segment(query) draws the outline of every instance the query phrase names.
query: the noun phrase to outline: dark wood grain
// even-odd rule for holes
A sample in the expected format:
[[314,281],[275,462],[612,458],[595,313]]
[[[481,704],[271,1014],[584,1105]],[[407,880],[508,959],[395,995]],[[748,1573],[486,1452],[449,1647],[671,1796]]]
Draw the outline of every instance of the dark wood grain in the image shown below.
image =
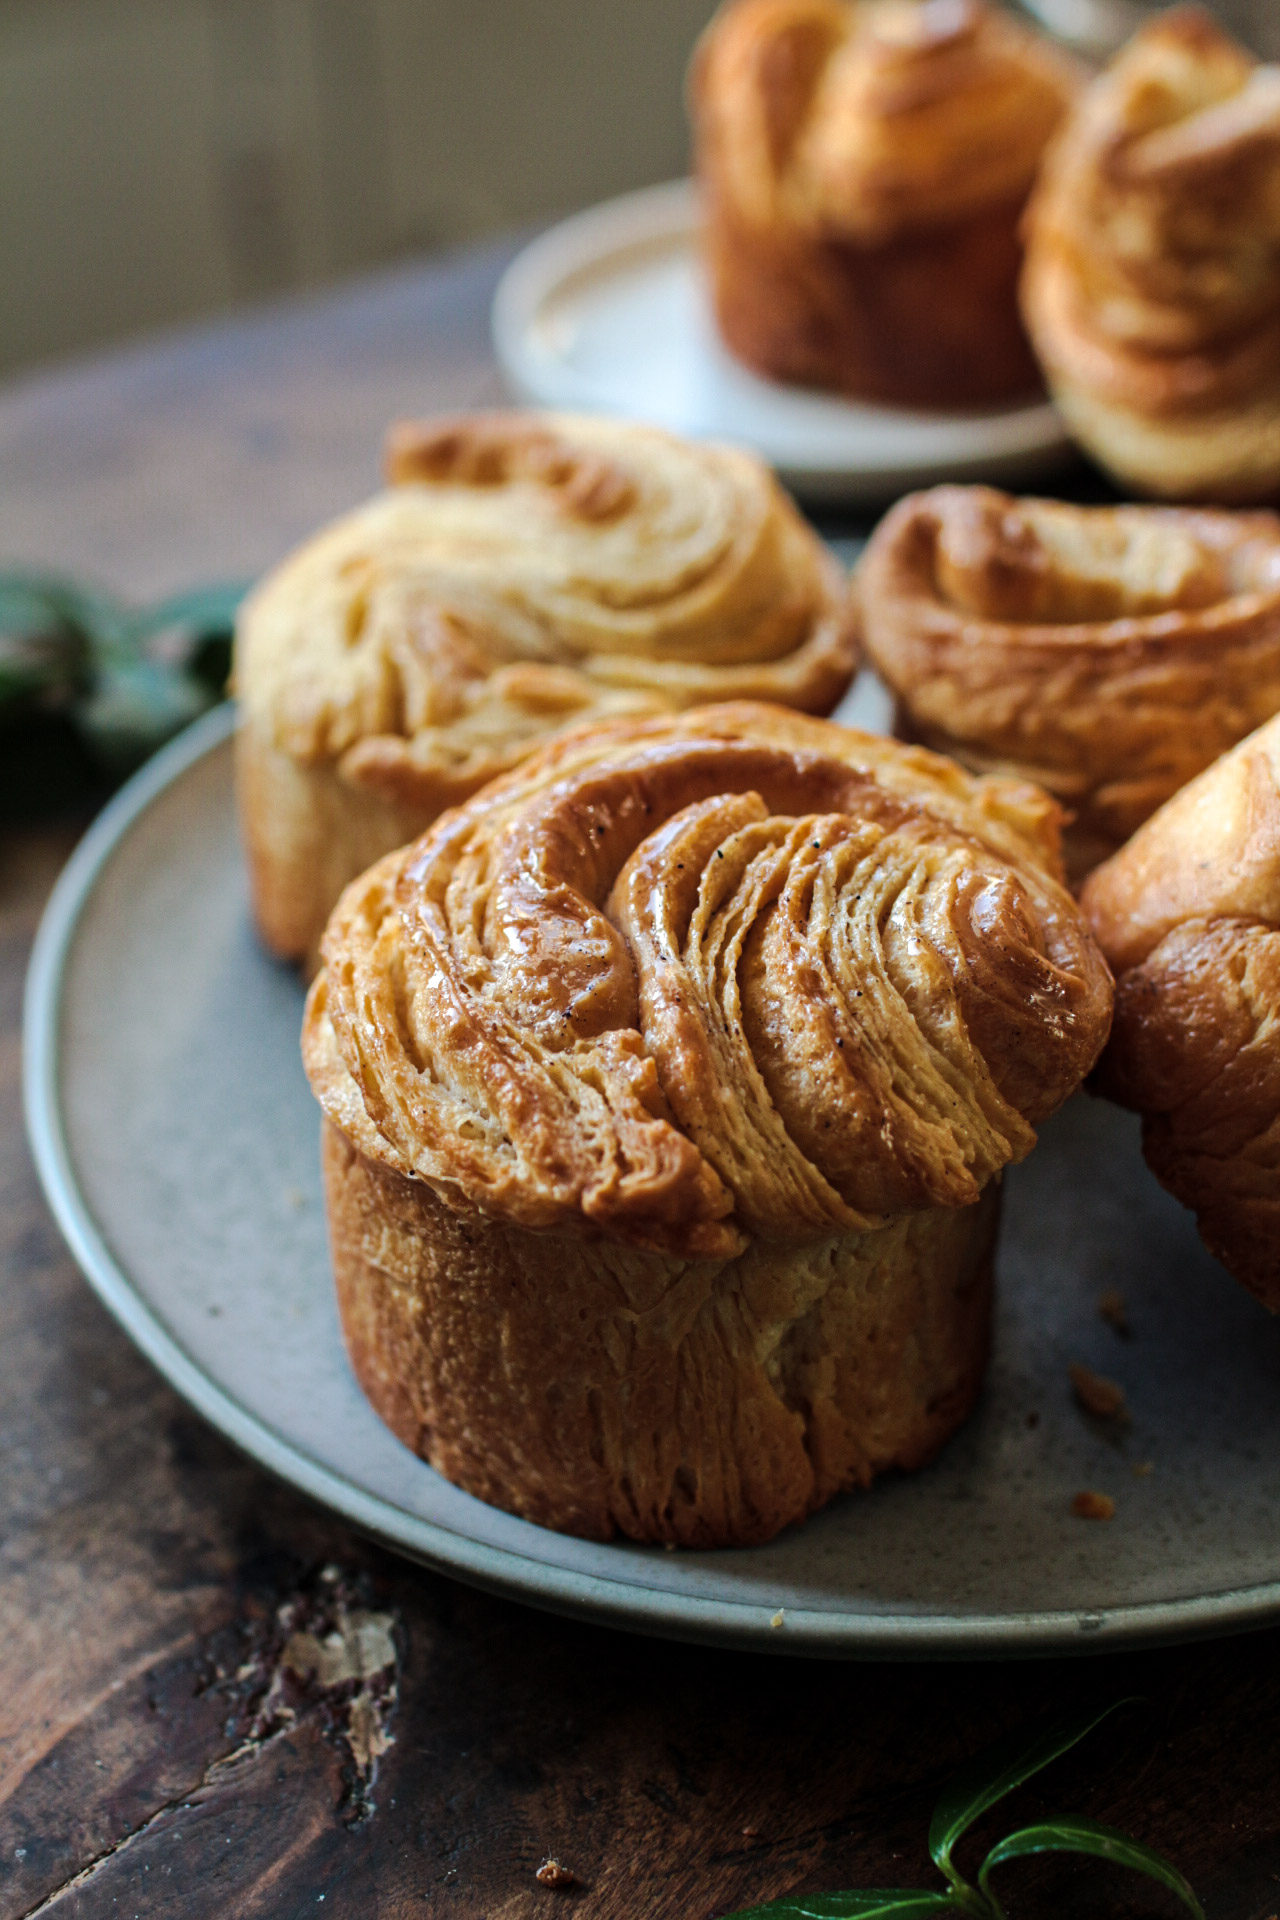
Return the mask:
[[[1086,1811],[1167,1849],[1201,1890],[1211,1920],[1261,1920],[1280,1911],[1280,1802],[1275,1730],[1280,1702],[1280,1636],[1269,1634],[1135,1657],[1017,1666],[833,1666],[670,1646],[550,1618],[470,1591],[390,1558],[243,1461],[179,1402],[108,1320],[63,1249],[28,1164],[20,1119],[18,1034],[23,967],[41,902],[75,835],[70,826],[8,835],[0,851],[0,1920],[39,1914],[362,1920],[437,1913],[463,1920],[700,1920],[796,1886],[930,1883],[924,1840],[931,1803],[949,1769],[987,1739],[1089,1697],[1143,1692],[1150,1707],[1129,1713],[1019,1804]],[[367,485],[383,420],[404,406],[468,401],[497,394],[483,329],[497,252],[75,370],[0,397],[0,546],[21,557],[94,570],[140,593],[262,563],[287,539]],[[1010,1910],[1025,1919],[1172,1915],[1166,1896],[1111,1871],[1055,1862],[1006,1869]],[[296,1648],[364,1615],[383,1622],[397,1657],[369,1683],[300,1670]],[[363,1691],[387,1747],[375,1760],[351,1705]],[[553,1891],[534,1876],[549,1855],[573,1872],[575,1886]]]

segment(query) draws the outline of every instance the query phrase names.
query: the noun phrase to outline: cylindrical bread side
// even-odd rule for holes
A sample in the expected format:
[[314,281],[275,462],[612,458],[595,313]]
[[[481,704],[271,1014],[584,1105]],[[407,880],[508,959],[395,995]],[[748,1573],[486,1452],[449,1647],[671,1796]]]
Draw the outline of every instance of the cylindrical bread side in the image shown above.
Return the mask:
[[721,334],[735,356],[769,378],[893,404],[942,408],[992,405],[1034,394],[1040,384],[1039,370],[1019,316],[1017,289],[1022,260],[1019,227],[1022,199],[985,209],[952,225],[904,233],[877,244],[833,236],[810,236],[744,220],[711,185],[706,194],[705,239],[714,310]]
[[300,962],[308,978],[318,965],[320,941],[331,907],[347,883],[390,849],[410,841],[430,823],[436,810],[356,788],[342,779],[331,762],[308,764],[279,749],[261,727],[244,720],[235,734],[235,762],[237,809],[249,876],[254,919],[265,945],[281,959]]
[[621,1535],[691,1547],[755,1543],[890,1467],[915,1468],[928,1461],[972,1409],[988,1352],[999,1182],[973,1207],[906,1215],[885,1228],[789,1248],[756,1244],[734,1259],[693,1261],[607,1242],[536,1233],[449,1207],[428,1187],[372,1162],[326,1121],[323,1160],[334,1270],[347,1350],[366,1397],[401,1440],[456,1484],[483,1500],[542,1525],[595,1540]]

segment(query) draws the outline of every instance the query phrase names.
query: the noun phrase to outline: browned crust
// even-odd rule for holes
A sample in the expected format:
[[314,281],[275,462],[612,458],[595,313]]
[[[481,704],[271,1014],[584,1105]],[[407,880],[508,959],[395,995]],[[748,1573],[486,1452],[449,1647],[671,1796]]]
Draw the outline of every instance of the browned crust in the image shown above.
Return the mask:
[[[1063,845],[1074,880],[1122,844],[1160,805],[1280,708],[1280,581],[1274,579],[1280,524],[1273,515],[1169,508],[1088,509],[1015,499],[991,489],[944,487],[905,498],[879,523],[859,570],[859,595],[866,651],[897,698],[900,736],[952,754],[974,770],[1014,773],[1048,788],[1074,815]],[[1166,605],[1154,578],[1147,609],[1098,619],[1068,617],[1092,594],[1101,606],[1113,584],[1117,603],[1140,592],[1142,580],[1107,577],[1105,564],[1076,579],[1036,540],[1036,514],[1045,510],[1064,526],[1087,560],[1123,527],[1179,538],[1192,563]]]
[[1273,499],[1280,490],[1280,227],[1276,215],[1280,165],[1280,91],[1273,68],[1261,67],[1200,7],[1173,7],[1149,20],[1084,94],[1046,154],[1025,221],[1027,252],[1021,292],[1024,317],[1051,389],[1075,438],[1127,485],[1158,497],[1240,502]]
[[768,377],[898,404],[935,407],[987,405],[1035,394],[1041,377],[1018,312],[1017,287],[1022,255],[1018,232],[1022,200],[990,208],[955,224],[866,244],[753,225],[737,217],[708,177],[706,243],[714,307],[722,336],[736,356]]
[[326,1121],[323,1154],[331,1243],[344,1333],[355,1373],[375,1409],[405,1444],[466,1492],[537,1523],[588,1538],[627,1537],[699,1547],[761,1543],[847,1488],[866,1485],[884,1469],[924,1465],[968,1414],[979,1390],[988,1350],[998,1182],[974,1208],[914,1215],[888,1229],[797,1248],[753,1248],[733,1261],[688,1261],[600,1242],[541,1235],[446,1206],[429,1187],[374,1164]]
[[1149,1164],[1161,1183],[1196,1215],[1200,1233],[1211,1252],[1272,1312],[1280,1310],[1280,1052],[1274,1037],[1280,1014],[1280,931],[1250,919],[1226,918],[1188,921],[1164,938],[1143,963],[1120,975],[1112,1037],[1097,1077],[1100,1091],[1143,1114],[1143,1148]]
[[1040,375],[1019,318],[1020,219],[1044,145],[1079,83],[1072,62],[1008,15],[973,0],[942,8],[856,7],[839,0],[731,0],[715,17],[700,44],[690,78],[698,169],[706,203],[706,246],[715,312],[725,341],[740,359],[771,377],[904,405],[967,407],[1001,403],[1038,391]]
[[1196,1217],[1203,1239],[1231,1273],[1273,1311],[1280,1310],[1280,755],[1279,716],[1242,742],[1165,805],[1085,886],[1080,902],[1117,977],[1114,1025],[1094,1082],[1101,1092],[1142,1114],[1144,1152],[1157,1177]]

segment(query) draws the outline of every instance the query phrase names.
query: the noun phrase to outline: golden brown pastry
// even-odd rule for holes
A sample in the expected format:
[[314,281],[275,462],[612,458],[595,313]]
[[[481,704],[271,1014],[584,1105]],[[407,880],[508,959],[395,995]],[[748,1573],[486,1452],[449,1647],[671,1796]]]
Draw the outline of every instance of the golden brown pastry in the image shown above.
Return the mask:
[[1179,6],[1148,23],[1089,90],[1047,155],[1028,215],[1022,297],[1025,320],[1055,398],[1075,439],[1123,483],[1158,497],[1231,503],[1270,499],[1280,492],[1280,67],[1258,65],[1199,8]]
[[856,663],[856,641],[843,572],[759,461],[739,451],[687,443],[647,427],[600,419],[499,412],[398,428],[389,442],[389,490],[318,535],[268,577],[241,612],[234,674],[241,708],[237,780],[257,918],[266,943],[285,958],[312,958],[330,910],[348,880],[558,731],[601,716],[674,710],[716,697],[757,697],[825,714],[839,701]]
[[714,18],[694,59],[691,95],[714,308],[725,342],[738,357],[771,377],[904,404],[967,407],[1033,393],[1040,379],[1018,315],[1019,221],[1044,146],[1078,84],[1075,66],[1045,40],[980,0],[734,0]]
[[1277,715],[1181,791],[1088,881],[1081,900],[1117,978],[1115,1028],[1097,1077],[1100,1091],[1143,1114],[1143,1152],[1161,1183],[1195,1213],[1202,1237],[1214,1255],[1272,1311],[1280,1309],[1280,722]]
[[326,1117],[325,1172],[338,1297],[353,1365],[370,1400],[404,1442],[469,1492],[540,1523],[579,1534],[708,1545],[758,1541],[883,1469],[926,1461],[971,1407],[985,1362],[999,1176],[1090,1067],[1107,1034],[1111,981],[1055,866],[1057,807],[1035,788],[973,778],[925,752],[762,705],[741,703],[581,730],[549,745],[350,886],[331,919],[304,1026],[304,1061]]
[[1076,879],[1119,846],[1159,805],[1222,752],[1280,708],[1280,520],[1272,514],[1148,507],[1087,508],[1009,496],[983,487],[940,487],[902,500],[877,527],[859,570],[859,588],[866,650],[897,697],[900,734],[954,755],[974,770],[1014,774],[1043,784],[1074,813],[1066,834],[1067,869]]

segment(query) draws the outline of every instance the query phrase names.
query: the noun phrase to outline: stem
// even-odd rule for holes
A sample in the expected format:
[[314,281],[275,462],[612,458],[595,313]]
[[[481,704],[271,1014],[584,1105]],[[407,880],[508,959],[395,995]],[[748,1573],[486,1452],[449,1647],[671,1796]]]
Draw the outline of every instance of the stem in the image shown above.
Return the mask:
[[949,1884],[949,1891],[957,1906],[976,1920],[1007,1920],[992,1894],[987,1890],[979,1891],[963,1878],[948,1858],[938,1862]]

